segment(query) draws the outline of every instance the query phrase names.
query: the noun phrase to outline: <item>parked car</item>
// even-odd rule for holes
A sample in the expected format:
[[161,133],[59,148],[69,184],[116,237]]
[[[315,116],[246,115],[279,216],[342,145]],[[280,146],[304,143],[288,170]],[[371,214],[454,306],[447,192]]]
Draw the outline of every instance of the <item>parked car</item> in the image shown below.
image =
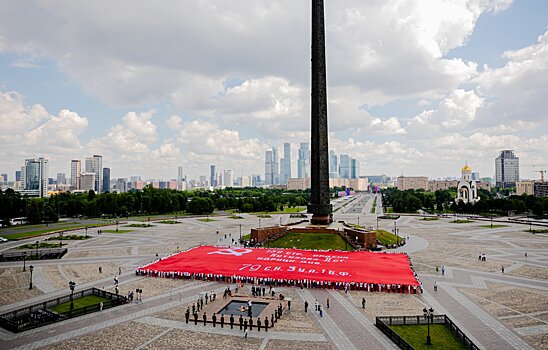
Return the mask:
[[0,243],[3,243],[8,241],[9,240],[3,237],[0,237]]

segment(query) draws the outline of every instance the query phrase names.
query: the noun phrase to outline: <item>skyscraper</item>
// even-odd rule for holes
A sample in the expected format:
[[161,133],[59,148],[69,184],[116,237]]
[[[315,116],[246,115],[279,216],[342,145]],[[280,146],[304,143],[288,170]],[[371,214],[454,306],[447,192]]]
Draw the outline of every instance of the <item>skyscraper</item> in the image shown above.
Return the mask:
[[273,169],[272,159],[273,161],[272,155],[272,151],[270,150],[265,152],[265,185],[272,185],[273,183]]
[[21,181],[21,170],[19,170],[15,172],[15,181]]
[[48,166],[48,160],[41,158],[36,159],[26,159],[24,169],[24,189],[27,194],[34,196],[43,197],[47,197]]
[[66,174],[64,173],[57,173],[56,183],[57,185],[58,190],[59,188],[59,187],[66,184]]
[[102,192],[109,192],[110,190],[110,168],[103,168],[102,175]]
[[339,178],[339,166],[338,157],[332,149],[329,154],[329,177],[332,178]]
[[298,151],[298,178],[306,178],[310,176],[310,158],[309,143],[304,142],[300,144],[300,147]]
[[183,168],[183,166],[178,166],[178,172],[177,181],[181,181],[180,182],[184,181]]
[[223,182],[226,187],[233,187],[234,185],[234,179],[232,170],[228,169],[224,172],[224,177]]
[[79,190],[80,188],[80,176],[82,172],[81,165],[81,161],[79,160],[71,160],[71,174],[70,172],[71,178],[70,182],[71,188],[71,190]]
[[500,152],[500,156],[495,159],[495,172],[496,186],[504,188],[510,187],[514,187],[519,180],[519,158],[515,156],[513,150],[504,150]]
[[285,185],[291,177],[291,147],[290,143],[284,143],[284,156],[281,160],[280,179],[280,184],[281,184]]
[[272,147],[272,184],[277,185],[281,184],[280,183],[280,165],[278,148],[276,147]]
[[210,186],[214,187],[216,186],[215,169],[215,165],[211,165],[210,168]]
[[350,178],[356,179],[354,178],[359,178],[360,174],[360,165],[358,160],[351,158],[350,161]]
[[91,172],[82,172],[80,176],[80,190],[87,191],[91,190],[95,190],[95,182],[96,184],[95,177],[95,173]]
[[93,155],[93,157],[87,157],[85,160],[85,172],[88,173],[92,172],[95,173],[95,183],[94,190],[96,193],[100,193],[102,189],[102,180],[103,176],[102,171],[102,155]]
[[340,155],[339,172],[340,177],[343,178],[350,178],[350,165],[351,167],[350,161],[350,157],[347,155]]

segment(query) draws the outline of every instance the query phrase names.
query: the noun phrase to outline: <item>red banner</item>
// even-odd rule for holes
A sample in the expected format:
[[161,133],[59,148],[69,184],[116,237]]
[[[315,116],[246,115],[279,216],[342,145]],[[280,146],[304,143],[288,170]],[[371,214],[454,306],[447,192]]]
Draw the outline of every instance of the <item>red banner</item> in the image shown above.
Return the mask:
[[169,257],[138,269],[144,272],[148,271],[173,273],[210,274],[228,276],[253,277],[268,279],[278,279],[352,283],[397,284],[415,286],[419,285],[410,266],[407,255],[398,253],[325,251],[316,251],[292,249],[236,248],[229,248],[210,246],[201,246]]

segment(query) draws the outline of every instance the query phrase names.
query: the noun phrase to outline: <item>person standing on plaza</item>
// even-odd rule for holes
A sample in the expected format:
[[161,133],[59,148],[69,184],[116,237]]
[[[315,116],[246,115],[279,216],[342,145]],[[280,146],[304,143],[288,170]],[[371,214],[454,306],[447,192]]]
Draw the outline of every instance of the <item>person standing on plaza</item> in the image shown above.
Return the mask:
[[185,313],[185,323],[188,324],[190,316],[190,309],[188,306],[187,309]]
[[366,302],[365,297],[362,297],[362,308],[365,309],[365,306]]
[[231,314],[229,320],[230,321],[230,325],[231,329],[233,329],[234,319],[233,314]]
[[204,312],[203,315],[202,319],[203,317],[203,323],[205,327],[206,325],[206,321],[207,319],[206,312]]
[[437,291],[437,281],[435,281],[434,284],[434,291]]
[[265,327],[265,331],[268,332],[269,322],[268,317],[269,316],[265,317],[265,322],[264,320],[265,325],[264,325]]
[[224,314],[221,314],[220,322],[221,326],[221,328],[224,328]]
[[196,312],[193,314],[194,320],[195,325],[197,325],[198,319],[198,313]]
[[441,267],[442,276],[444,276],[445,270],[445,268],[443,264]]
[[261,321],[259,316],[257,319],[257,328],[260,333],[261,324]]
[[250,332],[253,328],[253,321],[251,317],[249,319],[249,326]]
[[304,307],[305,313],[307,313],[308,306],[308,302],[306,301],[305,300]]
[[240,330],[242,330],[243,320],[242,314],[241,316],[240,314],[239,320],[239,324]]
[[501,269],[502,274],[504,274],[504,266],[502,266]]
[[323,311],[321,305],[319,305],[318,308],[319,313],[320,317],[323,317]]
[[329,310],[330,307],[330,301],[328,297],[327,300],[326,305]]
[[216,327],[216,322],[217,318],[215,313],[213,313],[212,317],[213,327]]

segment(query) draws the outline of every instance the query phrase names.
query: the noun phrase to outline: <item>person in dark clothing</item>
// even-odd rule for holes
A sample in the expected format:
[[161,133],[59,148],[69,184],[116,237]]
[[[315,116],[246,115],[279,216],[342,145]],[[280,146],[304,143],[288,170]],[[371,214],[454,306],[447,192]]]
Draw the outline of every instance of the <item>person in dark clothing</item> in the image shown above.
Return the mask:
[[206,322],[207,318],[206,313],[204,312],[203,316],[202,319],[203,317],[203,322],[204,326],[206,326]]
[[224,314],[221,314],[220,322],[221,324],[221,328],[224,328]]
[[186,324],[188,324],[190,316],[190,308],[187,308],[186,312],[185,313],[185,320]]
[[261,324],[261,322],[260,318],[257,318],[257,328],[260,333]]
[[362,308],[365,309],[365,307],[366,301],[364,297],[362,297]]
[[231,314],[229,321],[230,321],[230,325],[231,329],[233,329],[234,319],[233,314]]
[[249,318],[249,324],[250,332],[253,328],[253,322],[252,318]]
[[216,327],[216,322],[217,318],[215,312],[212,316],[213,327]]
[[264,320],[265,326],[264,324],[265,328],[265,330],[267,333],[269,325],[268,317],[265,317],[265,322]]
[[242,315],[240,315],[239,320],[240,331],[241,330],[242,330],[243,319]]
[[194,313],[194,321],[195,325],[197,325],[198,319],[198,314],[196,313]]
[[288,311],[292,310],[291,309],[291,302],[289,299],[287,302],[288,307]]
[[246,318],[244,321],[244,332],[248,332],[247,331],[248,322]]
[[309,305],[307,301],[305,301],[304,306],[305,313],[307,313],[307,310]]

